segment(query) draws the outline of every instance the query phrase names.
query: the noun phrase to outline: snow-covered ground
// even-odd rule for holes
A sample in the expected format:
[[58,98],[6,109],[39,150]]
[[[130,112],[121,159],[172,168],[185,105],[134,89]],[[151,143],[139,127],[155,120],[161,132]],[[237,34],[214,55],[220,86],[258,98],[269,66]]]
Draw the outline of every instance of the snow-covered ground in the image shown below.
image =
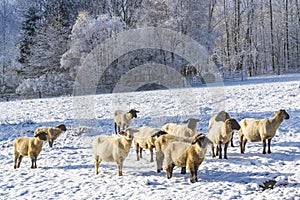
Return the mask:
[[[0,183],[0,199],[153,199],[300,199],[300,73],[291,75],[251,78],[243,82],[227,83],[217,90],[213,87],[205,87],[116,94],[95,95],[93,108],[94,112],[90,112],[91,120],[81,120],[73,114],[79,105],[73,103],[73,97],[67,97],[43,99],[21,100],[0,103],[0,160],[1,164]],[[164,170],[161,174],[156,173],[156,167],[155,162],[149,162],[150,156],[148,151],[144,151],[144,157],[137,162],[133,146],[125,162],[122,177],[117,176],[117,168],[115,163],[101,163],[98,176],[94,174],[93,159],[91,149],[91,142],[97,135],[104,134],[109,135],[113,134],[112,111],[120,108],[125,109],[134,108],[140,111],[138,118],[133,120],[132,127],[137,128],[143,125],[159,127],[168,122],[180,122],[189,117],[196,117],[201,120],[197,131],[207,133],[208,121],[219,109],[224,109],[239,121],[246,117],[264,118],[273,116],[273,111],[284,109],[290,114],[290,119],[283,122],[272,142],[271,148],[272,154],[262,155],[262,143],[248,143],[245,155],[239,154],[239,144],[237,134],[234,135],[235,147],[228,147],[228,159],[222,159],[212,158],[209,149],[205,159],[199,169],[198,176],[199,183],[191,184],[189,180],[189,172],[184,175],[180,174],[180,168],[175,168],[174,175],[171,179],[167,179]],[[13,140],[20,136],[32,136],[34,130],[40,126],[53,126],[64,122],[69,130],[55,141],[52,150],[46,142],[37,162],[38,169],[30,169],[30,162],[28,156],[24,158],[19,169],[13,169]],[[273,189],[262,190],[262,186],[265,182],[271,180],[277,181]],[[224,91],[225,102],[214,98],[215,91]],[[85,97],[81,97],[83,102]]]

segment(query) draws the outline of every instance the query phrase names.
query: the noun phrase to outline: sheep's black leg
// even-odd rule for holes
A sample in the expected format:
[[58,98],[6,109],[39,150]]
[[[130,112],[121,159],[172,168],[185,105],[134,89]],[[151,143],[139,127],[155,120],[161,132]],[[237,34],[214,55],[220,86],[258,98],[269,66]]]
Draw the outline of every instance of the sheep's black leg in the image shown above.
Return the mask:
[[117,134],[117,124],[115,123],[114,122],[115,134]]
[[240,148],[242,149],[241,152],[242,153],[244,154],[247,141],[247,139],[243,139],[241,143],[242,147]]
[[172,176],[173,169],[175,165],[172,163],[170,164],[168,164],[166,168],[167,176],[167,177],[169,180]]
[[240,138],[240,142],[239,140],[240,144],[240,151],[242,155],[244,153],[243,146],[243,134]]
[[49,142],[49,146],[52,148],[54,140],[52,139],[50,139]]
[[120,128],[122,127],[118,126],[118,132],[120,132]]
[[137,161],[141,160],[139,158],[139,152],[140,148],[138,142],[136,145],[136,149]]
[[231,140],[231,147],[234,147],[233,140],[233,134],[235,133],[232,133],[232,136],[230,142]]
[[227,159],[227,149],[229,144],[229,140],[226,144],[225,142],[224,149],[224,159]]
[[261,153],[266,154],[266,139],[262,139],[263,151],[263,152]]
[[150,157],[150,162],[151,162],[155,161],[153,159],[153,147],[150,147],[150,153],[151,159]]
[[182,167],[181,170],[181,174],[186,174],[186,167]]
[[217,147],[218,148],[217,152],[219,149],[219,159],[222,159],[222,152],[221,143],[220,141]]
[[140,153],[139,151],[140,155],[140,158],[142,158],[142,152],[143,148],[140,147],[140,151],[139,149]]
[[269,155],[271,152],[270,148],[271,144],[271,139],[268,139],[268,151]]
[[219,154],[219,149],[217,144],[216,149],[216,156],[220,155]]
[[31,160],[31,164],[32,162],[31,167],[32,169],[37,168],[36,165],[36,158],[34,156]]
[[23,156],[21,155],[19,155],[18,160],[17,168],[21,167],[20,166],[21,160],[22,162]]
[[214,145],[212,143],[211,147],[212,157],[215,157],[216,156],[214,150]]

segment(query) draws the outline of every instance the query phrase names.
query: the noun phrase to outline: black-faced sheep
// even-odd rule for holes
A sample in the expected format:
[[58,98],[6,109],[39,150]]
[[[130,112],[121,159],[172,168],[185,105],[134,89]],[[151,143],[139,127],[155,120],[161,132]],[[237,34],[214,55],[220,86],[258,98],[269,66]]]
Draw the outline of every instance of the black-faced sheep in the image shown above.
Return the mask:
[[[117,132],[120,132],[120,128],[122,125],[122,130],[125,130],[123,129],[128,128],[133,118],[137,118],[137,113],[139,113],[140,112],[134,109],[132,109],[127,112],[120,110],[115,111],[114,114],[113,119],[114,117],[114,122],[115,134],[117,134]],[[118,131],[117,129],[118,127]]]
[[267,118],[259,120],[258,119],[248,118],[241,120],[240,125],[241,125],[241,129],[239,130],[238,134],[240,141],[240,146],[241,154],[245,152],[246,141],[254,142],[260,142],[261,140],[263,147],[263,154],[266,154],[266,140],[268,140],[268,153],[271,153],[270,147],[272,138],[274,137],[278,128],[283,121],[290,118],[289,114],[284,110],[274,111],[274,117],[272,118]]
[[213,142],[212,146],[212,157],[215,157],[214,149],[214,145],[213,144],[216,144],[217,146],[217,151],[219,155],[219,158],[222,159],[222,144],[224,144],[224,158],[227,159],[227,148],[230,140],[231,140],[234,130],[239,130],[240,128],[240,126],[238,122],[234,119],[226,119],[225,122],[221,121],[213,123],[213,125],[211,126],[207,136],[209,139],[209,140]]
[[58,126],[54,127],[40,127],[35,130],[34,134],[38,134],[37,133],[42,131],[47,133],[48,134],[47,139],[50,147],[54,147],[53,146],[54,139],[55,140],[59,137],[61,133],[66,131],[67,130],[65,125],[63,124],[59,124]]
[[42,131],[37,133],[36,133],[33,138],[23,137],[17,138],[14,142],[14,169],[19,168],[22,160],[24,156],[29,156],[29,157],[31,161],[31,168],[37,168],[37,163],[36,165],[37,158],[40,153],[42,149],[43,144],[47,139],[47,133]]
[[182,137],[190,137],[194,135],[195,135],[197,128],[197,124],[200,120],[192,118],[190,118],[182,123],[186,123],[182,125],[181,124],[169,123],[164,125],[161,130],[166,132],[172,135],[174,135]]
[[174,166],[186,167],[189,169],[190,173],[190,179],[191,183],[194,183],[198,181],[197,175],[198,169],[205,157],[208,143],[210,143],[209,139],[203,134],[198,134],[196,138],[192,141],[192,144],[190,144],[182,142],[174,142],[170,143],[166,149],[164,151],[166,167],[167,177],[169,179],[172,177],[173,171]]
[[[157,165],[157,172],[160,173],[162,169],[164,159],[164,155],[163,152],[167,147],[169,144],[176,141],[177,142],[183,142],[188,143],[190,144],[195,138],[198,134],[195,135],[191,137],[181,137],[169,134],[167,132],[163,131],[160,131],[155,134],[151,137],[157,138],[155,140],[156,161]],[[185,174],[186,172],[186,168],[184,167],[182,167],[181,174]]]
[[116,162],[118,167],[118,175],[122,177],[122,173],[123,163],[130,151],[130,148],[134,137],[134,133],[138,131],[128,128],[124,131],[122,131],[118,133],[124,137],[119,138],[111,136],[100,136],[96,138],[93,142],[93,145],[92,149],[94,157],[95,173],[96,174],[100,173],[98,171],[99,166],[102,161],[111,162]]
[[[230,119],[231,118],[229,114],[230,113],[228,113],[224,111],[220,111],[220,112],[212,117],[209,121],[209,125],[208,129],[209,131],[215,122],[221,122],[219,121],[225,122],[226,119]],[[232,135],[231,142],[231,147],[234,147],[233,141],[233,137]],[[218,150],[217,153],[216,155],[218,155]]]
[[137,159],[138,161],[141,157],[142,159],[142,149],[149,149],[150,151],[150,162],[153,162],[153,148],[155,148],[155,137],[152,137],[155,133],[159,131],[159,129],[145,126],[140,128],[139,128],[137,133],[135,133],[134,138],[134,144],[136,149]]

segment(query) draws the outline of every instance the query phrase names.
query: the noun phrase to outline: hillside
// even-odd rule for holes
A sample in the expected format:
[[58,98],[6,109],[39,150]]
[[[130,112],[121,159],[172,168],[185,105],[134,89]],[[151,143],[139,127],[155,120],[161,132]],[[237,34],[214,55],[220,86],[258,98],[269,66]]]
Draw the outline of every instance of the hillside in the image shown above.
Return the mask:
[[[148,91],[128,93],[94,95],[94,110],[90,114],[90,120],[83,120],[72,114],[78,109],[72,97],[66,97],[42,99],[20,100],[0,103],[0,160],[1,164],[0,185],[0,199],[149,199],[281,199],[300,199],[300,125],[300,74],[250,78],[243,82],[234,82],[228,83],[223,87],[217,89],[224,92],[224,101],[217,101],[213,95],[216,88],[212,87],[205,87],[181,89]],[[94,174],[93,159],[91,149],[91,142],[96,136],[102,134],[109,135],[113,134],[113,126],[112,113],[114,109],[124,109],[135,108],[140,111],[138,118],[133,120],[132,127],[137,128],[145,125],[159,127],[168,122],[176,122],[180,123],[188,117],[196,117],[201,120],[198,127],[199,132],[207,133],[208,121],[220,108],[229,112],[231,116],[239,121],[246,117],[264,118],[273,116],[273,111],[285,108],[291,117],[281,124],[271,146],[272,154],[262,155],[262,143],[248,143],[244,155],[240,154],[237,134],[233,135],[235,147],[228,147],[228,160],[212,158],[209,147],[204,161],[199,169],[198,176],[199,182],[194,184],[189,183],[189,172],[184,175],[180,175],[180,168],[175,168],[173,179],[167,180],[165,170],[161,174],[156,174],[156,163],[149,163],[150,155],[148,151],[144,151],[144,156],[138,163],[133,146],[124,165],[122,177],[118,177],[116,164],[104,162],[100,164],[99,175]],[[54,148],[50,149],[46,142],[37,161],[38,168],[34,170],[30,169],[30,162],[28,158],[24,158],[19,169],[13,170],[13,140],[19,136],[32,136],[34,130],[40,126],[54,126],[60,123],[65,123],[68,129],[59,139],[54,142]],[[276,181],[274,188],[263,191],[262,187],[266,181]],[[83,101],[87,97],[81,97]]]

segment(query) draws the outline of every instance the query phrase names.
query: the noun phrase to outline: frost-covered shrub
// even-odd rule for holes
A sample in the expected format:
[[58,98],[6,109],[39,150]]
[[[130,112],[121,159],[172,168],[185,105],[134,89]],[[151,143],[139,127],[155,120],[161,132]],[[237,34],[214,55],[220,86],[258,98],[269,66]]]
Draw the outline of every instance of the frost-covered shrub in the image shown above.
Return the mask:
[[23,80],[17,88],[16,90],[16,94],[17,94],[24,98],[32,98],[48,96],[55,96],[67,94],[71,94],[72,92],[72,82],[66,80],[70,80],[69,75],[65,74],[45,74],[38,78],[31,78]]

